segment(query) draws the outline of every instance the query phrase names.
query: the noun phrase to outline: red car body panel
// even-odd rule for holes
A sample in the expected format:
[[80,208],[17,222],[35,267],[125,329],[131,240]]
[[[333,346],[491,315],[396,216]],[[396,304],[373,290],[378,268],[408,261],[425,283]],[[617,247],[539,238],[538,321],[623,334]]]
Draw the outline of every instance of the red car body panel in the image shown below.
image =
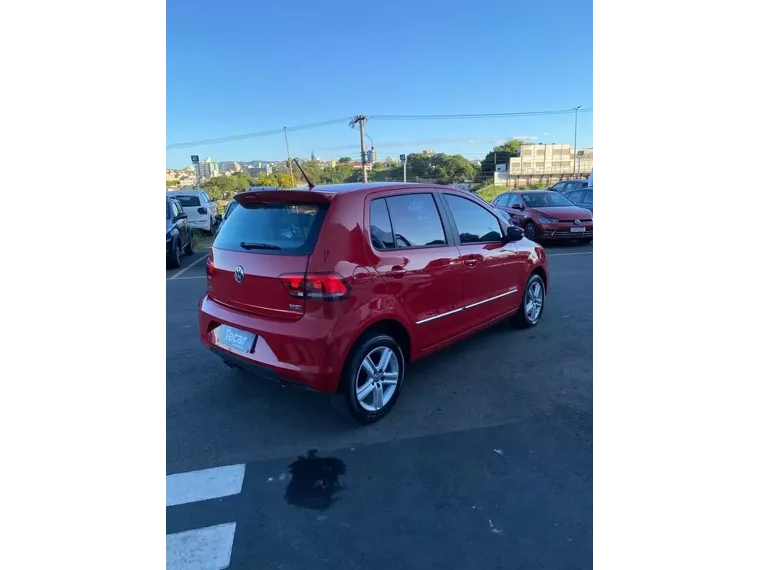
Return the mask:
[[[462,190],[431,185],[358,184],[315,187],[312,191],[255,191],[235,197],[241,204],[259,201],[319,202],[329,204],[311,254],[286,255],[257,251],[234,251],[214,245],[208,263],[207,291],[199,303],[199,329],[201,341],[224,359],[248,369],[330,393],[338,389],[343,366],[354,344],[369,329],[379,324],[404,333],[409,361],[427,355],[518,311],[526,283],[532,273],[539,270],[548,287],[548,266],[543,248],[527,239],[505,243],[454,244],[378,251],[373,247],[370,232],[370,207],[373,199],[411,193],[450,194],[470,199],[496,216],[491,207]],[[342,278],[349,293],[341,299],[331,300],[293,297],[279,278],[283,275],[336,275]],[[257,335],[253,348],[243,356],[216,344],[214,331],[222,324]],[[235,280],[235,268],[244,268],[245,278],[240,282]],[[452,227],[446,211],[440,214],[448,232]],[[228,231],[228,221],[220,232]],[[238,215],[239,206],[229,220]]]

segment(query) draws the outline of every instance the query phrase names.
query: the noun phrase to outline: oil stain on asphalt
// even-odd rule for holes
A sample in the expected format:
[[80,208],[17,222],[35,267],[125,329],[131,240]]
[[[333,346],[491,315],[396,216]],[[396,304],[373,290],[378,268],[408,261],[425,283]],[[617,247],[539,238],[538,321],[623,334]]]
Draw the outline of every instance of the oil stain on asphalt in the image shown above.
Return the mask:
[[345,465],[340,459],[333,457],[317,457],[317,450],[310,450],[305,457],[301,456],[289,466],[291,477],[285,493],[285,500],[292,505],[317,510],[325,510],[334,504],[337,499],[334,495],[343,488],[340,482],[340,476],[345,474]]

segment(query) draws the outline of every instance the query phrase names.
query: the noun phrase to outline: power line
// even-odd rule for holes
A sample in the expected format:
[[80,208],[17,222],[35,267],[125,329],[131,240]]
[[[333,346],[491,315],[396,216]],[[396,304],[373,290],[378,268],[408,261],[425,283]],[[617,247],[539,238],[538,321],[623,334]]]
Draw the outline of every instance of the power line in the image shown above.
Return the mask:
[[[282,134],[282,129],[278,128],[270,130],[223,137],[212,139],[208,139],[175,143],[166,145],[167,150],[186,148],[196,146],[210,145],[248,139]],[[353,117],[344,117],[346,118],[335,119],[321,122],[302,125],[287,128],[288,132],[303,130],[320,127],[343,122],[350,120]]]
[[[544,111],[534,111],[499,113],[463,114],[414,115],[370,115],[369,118],[376,120],[428,120],[461,119],[493,118],[506,117],[535,116],[574,114],[575,109],[568,109],[564,110]],[[583,113],[592,112],[592,108],[580,109],[579,112]]]
[[[564,110],[529,111],[519,112],[497,113],[462,114],[415,115],[369,115],[369,119],[390,121],[399,120],[437,120],[499,118],[510,117],[558,115],[572,114],[576,112],[573,108]],[[200,146],[211,145],[281,134],[282,130],[278,128],[269,130],[223,137],[166,144],[166,150],[172,150]],[[287,127],[288,132],[317,128],[350,121],[355,117],[350,116],[341,118],[291,127]],[[580,108],[579,113],[592,113],[592,108],[584,109]]]

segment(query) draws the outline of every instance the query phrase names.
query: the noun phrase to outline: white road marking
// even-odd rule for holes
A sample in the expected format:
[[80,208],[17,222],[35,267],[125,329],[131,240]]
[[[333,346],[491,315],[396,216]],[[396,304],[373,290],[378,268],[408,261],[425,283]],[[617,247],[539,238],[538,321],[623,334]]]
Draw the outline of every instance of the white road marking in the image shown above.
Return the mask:
[[201,276],[184,276],[180,277],[168,278],[167,281],[180,280],[202,279],[203,279],[207,278],[206,274]]
[[241,490],[245,471],[245,464],[233,465],[213,468],[171,475],[167,476],[166,485],[166,497],[167,507],[239,494]]
[[586,252],[579,252],[567,253],[551,254],[547,254],[547,257],[570,256],[583,255],[592,255],[593,253],[592,251],[588,251]]
[[221,570],[229,567],[233,545],[236,523],[228,523],[216,526],[186,531],[166,536],[166,570]]
[[168,280],[175,279],[177,278],[191,268],[207,258],[209,254],[206,254],[193,262],[189,265],[179,270],[175,274],[168,278]]

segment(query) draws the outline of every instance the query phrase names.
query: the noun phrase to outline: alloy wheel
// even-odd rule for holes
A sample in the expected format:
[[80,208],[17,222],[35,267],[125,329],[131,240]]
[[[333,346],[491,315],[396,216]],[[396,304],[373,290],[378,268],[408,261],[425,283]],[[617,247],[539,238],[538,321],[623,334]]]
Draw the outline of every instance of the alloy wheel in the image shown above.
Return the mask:
[[398,358],[393,350],[385,346],[380,346],[370,351],[364,358],[356,375],[354,384],[358,403],[364,409],[371,412],[376,412],[382,409],[392,398],[397,389],[400,368]]

